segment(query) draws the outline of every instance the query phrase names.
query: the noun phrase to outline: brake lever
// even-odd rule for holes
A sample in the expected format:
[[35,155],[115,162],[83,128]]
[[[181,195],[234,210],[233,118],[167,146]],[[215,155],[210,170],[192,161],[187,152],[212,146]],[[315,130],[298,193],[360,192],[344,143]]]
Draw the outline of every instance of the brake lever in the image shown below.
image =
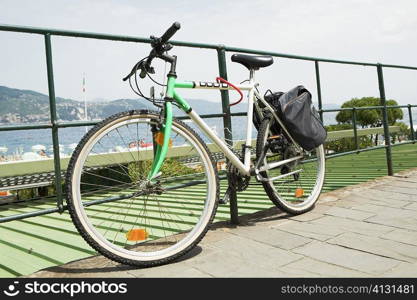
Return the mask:
[[122,79],[124,81],[125,81],[131,77],[136,71],[139,67],[140,69],[140,64],[142,64],[142,61],[139,61],[139,62],[135,64],[131,71],[127,76]]
[[140,74],[140,78],[145,78],[146,74],[147,73],[154,74],[155,72],[154,68],[151,66],[150,65],[147,69],[144,62],[143,61],[139,61],[141,62],[136,63],[129,74],[121,80],[125,81],[128,79],[139,69],[141,70]]
[[153,67],[151,66],[148,68],[145,67],[147,66],[143,66],[142,65],[141,70],[139,77],[143,79],[144,78],[145,78],[147,73],[154,74],[155,74],[155,71]]

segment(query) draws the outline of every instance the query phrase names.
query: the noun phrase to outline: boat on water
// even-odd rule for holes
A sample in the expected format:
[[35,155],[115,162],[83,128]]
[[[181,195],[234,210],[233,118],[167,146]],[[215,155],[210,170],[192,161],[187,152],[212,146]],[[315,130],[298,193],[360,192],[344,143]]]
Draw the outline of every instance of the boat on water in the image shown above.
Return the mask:
[[49,158],[45,155],[42,155],[36,152],[26,152],[22,154],[21,159],[25,161],[33,160],[37,160]]
[[140,141],[134,141],[129,143],[128,147],[131,148],[146,148],[154,146],[152,142],[146,142],[142,140],[138,140]]
[[46,150],[46,146],[39,144],[35,145],[34,144],[31,148],[33,152],[45,151]]

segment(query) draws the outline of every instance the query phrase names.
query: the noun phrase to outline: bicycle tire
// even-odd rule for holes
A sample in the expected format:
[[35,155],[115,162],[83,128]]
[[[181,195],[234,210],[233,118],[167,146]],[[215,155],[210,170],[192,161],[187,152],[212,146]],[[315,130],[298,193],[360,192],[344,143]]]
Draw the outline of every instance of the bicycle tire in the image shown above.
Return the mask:
[[[325,158],[323,144],[313,150],[316,156],[316,166],[305,164],[306,166],[302,172],[286,177],[284,177],[279,185],[270,180],[275,177],[267,171],[261,172],[261,176],[268,181],[262,181],[263,188],[270,199],[278,208],[290,214],[295,215],[302,214],[313,209],[320,195],[324,183],[325,173]],[[276,119],[272,118],[266,118],[262,121],[258,131],[256,150],[256,156],[258,160],[266,145],[268,137],[276,134],[271,132],[271,128],[277,128]],[[294,197],[296,188],[303,191],[303,196],[299,198]],[[275,178],[283,174],[288,173],[293,170],[287,166],[288,170],[283,172],[281,166],[280,172]],[[275,154],[277,160],[282,160],[284,156]],[[310,174],[305,175],[307,168],[313,170]],[[304,194],[304,190],[308,194],[307,198]],[[263,164],[268,161],[265,157]],[[291,176],[293,179],[288,180],[286,179]],[[317,172],[313,175],[314,169]],[[302,197],[306,200],[301,201]],[[272,157],[275,155],[270,153]],[[310,183],[314,181],[312,185]]]
[[[207,177],[207,194],[200,217],[191,216],[200,220],[186,233],[173,234],[178,237],[185,236],[179,243],[165,249],[146,252],[132,251],[133,247],[123,249],[115,245],[111,245],[103,239],[103,234],[98,232],[92,225],[94,215],[89,219],[81,196],[82,184],[81,178],[84,169],[82,159],[86,160],[85,153],[98,136],[110,128],[127,121],[131,122],[149,120],[150,123],[159,121],[159,113],[145,110],[136,110],[119,113],[109,117],[92,128],[83,138],[75,150],[70,160],[67,171],[66,178],[67,202],[70,215],[75,226],[80,234],[89,245],[105,257],[123,264],[145,267],[149,267],[168,263],[184,255],[197,245],[207,232],[213,220],[218,205],[219,193],[219,180],[217,170],[208,147],[195,131],[181,121],[174,119],[172,128],[173,132],[184,135],[184,139],[188,139],[196,147],[196,151],[201,155]],[[158,244],[159,239],[154,239],[154,245]],[[128,218],[125,216],[121,224]],[[143,246],[144,243],[136,243]]]

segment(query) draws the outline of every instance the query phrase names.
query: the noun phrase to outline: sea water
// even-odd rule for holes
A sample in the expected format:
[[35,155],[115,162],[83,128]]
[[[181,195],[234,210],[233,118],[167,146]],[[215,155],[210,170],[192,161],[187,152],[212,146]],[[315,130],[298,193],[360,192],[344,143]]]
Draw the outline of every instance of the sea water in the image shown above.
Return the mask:
[[[36,145],[43,145],[47,156],[53,157],[52,140],[51,129],[41,129],[39,130],[26,130],[0,131],[0,151],[3,146],[7,148],[6,152],[1,152],[0,155],[8,156],[15,155],[21,155],[26,152],[33,152],[32,147]],[[71,155],[75,147],[86,133],[91,127],[86,127],[71,127],[59,129],[58,134],[61,155]],[[232,117],[232,122],[233,140],[239,140],[245,139],[246,129],[246,117]],[[224,138],[223,121],[221,118],[211,118],[205,120],[212,130],[216,132],[219,137]],[[323,113],[324,125],[336,124],[336,112]],[[206,136],[190,121],[184,121],[195,130],[202,137],[205,142],[210,142]],[[402,122],[409,125],[408,115],[408,111],[404,109],[404,117]],[[414,126],[417,130],[417,111],[413,115]],[[254,128],[252,137],[256,138],[256,131]],[[128,145],[121,145],[120,146],[125,147]]]

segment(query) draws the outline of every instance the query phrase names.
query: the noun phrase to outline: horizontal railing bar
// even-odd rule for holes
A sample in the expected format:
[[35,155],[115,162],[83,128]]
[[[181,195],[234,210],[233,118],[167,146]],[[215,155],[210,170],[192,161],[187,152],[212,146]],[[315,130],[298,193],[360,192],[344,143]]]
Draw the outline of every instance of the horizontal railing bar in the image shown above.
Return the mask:
[[[12,125],[0,126],[0,131],[28,130],[43,129],[48,129],[52,128],[52,124],[36,124],[34,125]],[[93,126],[102,121],[101,119],[96,121],[75,121],[57,122],[56,125],[58,128],[77,127],[89,126]],[[318,111],[325,112],[331,112],[346,111],[353,110],[353,106],[348,108],[332,109],[323,109]],[[224,114],[220,113],[218,114],[211,114],[201,115],[201,118],[219,118],[224,116]],[[357,110],[383,109],[383,106],[370,106],[368,107],[355,107],[356,111]],[[387,106],[387,109],[400,108],[417,107],[417,105],[397,105],[393,106]],[[245,116],[248,114],[245,112],[239,112],[235,113],[231,113],[231,116]],[[175,118],[182,120],[190,118],[187,116],[179,116]]]
[[326,156],[326,159],[329,159],[341,156],[352,154],[357,154],[361,152],[364,152],[374,150],[387,148],[386,147],[385,145],[380,145],[382,146],[378,146],[370,147],[365,149],[361,149],[349,151],[346,152],[329,155]]
[[[217,113],[219,114],[212,114],[200,115],[201,118],[218,118],[223,117],[226,115],[222,113]],[[245,116],[248,114],[245,112],[239,112],[235,113],[231,113],[230,116]],[[181,116],[177,117],[174,118],[178,119],[190,119],[190,117],[188,116]]]
[[[317,110],[320,112],[330,112],[345,111],[354,110],[352,109],[359,110],[365,110],[378,109],[382,109],[385,107],[383,106],[368,106],[364,107],[351,107],[335,109],[327,109]],[[409,104],[410,105],[390,105],[386,106],[387,109],[404,108],[412,107],[411,108],[417,107],[417,105],[413,105]]]
[[229,115],[234,116],[247,116],[247,112],[239,112],[235,113],[232,113]]
[[[111,197],[99,200],[93,200],[83,203],[83,206],[86,207],[94,205],[100,204],[122,200],[129,199],[135,196],[136,193],[131,193],[127,195],[122,195],[114,197]],[[137,195],[140,196],[142,195]]]
[[37,125],[12,125],[0,126],[0,131],[8,131],[21,130],[25,130],[42,129],[48,129],[52,128],[52,124],[39,124]]
[[[364,149],[353,150],[351,151],[334,154],[328,155],[325,156],[326,159],[329,159],[346,155],[355,154],[359,154],[359,153],[368,151],[382,149],[387,147],[384,145],[380,145],[382,146],[377,146],[371,147]],[[415,144],[417,141],[417,140],[413,140],[411,141],[403,142],[390,145],[393,147],[394,146],[398,146],[408,144]],[[302,161],[301,162],[302,164],[312,162],[317,160],[317,158],[312,158],[314,159],[310,159]]]
[[334,112],[345,111],[349,111],[353,110],[353,106],[351,109],[350,107],[348,108],[332,109],[326,109],[316,110],[319,112],[324,112],[322,113],[329,112]]
[[417,70],[417,67],[409,66],[400,65],[384,64],[379,64],[383,67],[388,68],[397,68],[404,69]]
[[18,32],[23,33],[40,34],[44,35],[45,34],[60,36],[75,37],[84,38],[101,39],[119,41],[134,42],[149,43],[152,41],[148,38],[145,38],[129,36],[114,35],[110,34],[99,33],[85,32],[54,29],[37,27],[23,26],[0,24],[0,31]]
[[[52,128],[52,124],[40,124],[36,125],[17,125],[9,126],[11,125],[4,126],[0,126],[0,131],[5,131],[24,130],[47,129]],[[97,124],[103,120],[98,120],[96,121],[75,121],[61,122],[57,122],[56,125],[58,128],[77,127],[89,126],[93,126]],[[225,115],[221,113],[219,114],[212,114],[200,115],[201,118],[219,118]],[[244,116],[248,114],[244,112],[239,112],[237,113],[232,113],[231,116]],[[187,116],[179,116],[174,118],[181,119],[191,119]]]
[[95,121],[77,121],[59,122],[57,123],[57,127],[60,128],[75,127],[92,126],[96,125],[97,124],[103,120],[97,120]]
[[[59,212],[59,208],[52,208],[50,209],[44,209],[32,212],[18,214],[10,216],[4,217],[0,217],[0,223],[12,221],[19,220],[32,217],[40,216],[52,213]],[[128,195],[120,196],[116,197],[112,197],[100,200],[94,200],[83,203],[83,206],[86,207],[94,205],[126,199],[132,196],[132,194]],[[167,190],[172,190],[177,189],[183,187],[187,187],[201,184],[207,181],[199,180],[201,181],[194,181],[179,185],[168,188]],[[219,176],[219,180],[227,179],[227,176]],[[64,205],[63,209],[66,210],[68,209],[67,205]]]
[[417,67],[400,65],[385,64],[379,63],[362,62],[354,61],[342,60],[330,59],[314,57],[305,56],[280,53],[275,52],[258,50],[243,48],[231,47],[225,46],[225,50],[231,52],[237,52],[254,54],[263,55],[269,55],[277,57],[287,58],[292,59],[312,61],[343,64],[354,65],[371,66],[375,67],[379,65],[386,68],[397,68],[406,69],[417,70]]
[[[141,194],[137,193],[131,193],[127,195],[122,195],[114,197],[111,197],[99,200],[94,200],[83,203],[83,206],[86,207],[93,205],[101,204],[121,200],[128,199],[134,197],[144,196],[147,194],[145,193]],[[192,181],[182,184],[181,184],[166,188],[165,190],[173,190],[185,187],[193,186],[205,183],[208,182],[205,180],[194,180],[196,181]]]
[[[110,34],[89,32],[75,31],[64,30],[47,28],[24,26],[9,25],[5,24],[0,24],[0,31],[18,32],[22,33],[41,34],[48,34],[58,36],[85,38],[108,40],[115,41],[135,42],[144,43],[151,43],[151,39],[147,38],[132,36],[126,36]],[[218,49],[224,46],[219,45],[200,43],[189,42],[179,41],[170,41],[171,44],[179,46],[212,49]]]
[[[262,55],[268,55],[285,58],[321,62],[345,64],[353,65],[372,66],[377,66],[379,65],[386,68],[395,68],[417,70],[417,67],[409,66],[378,63],[363,62],[322,58],[288,54],[258,50],[226,46],[222,45],[214,44],[199,43],[180,41],[169,41],[174,45],[179,46],[210,49],[224,49],[225,51],[234,52],[248,53]],[[152,42],[149,38],[145,38],[133,36],[125,36],[110,34],[87,32],[62,30],[46,28],[0,24],[0,31],[16,32],[38,34],[47,34],[60,36],[99,39],[106,40],[131,42],[148,43]]]
[[[346,152],[329,155],[326,156],[326,159],[329,159],[342,156],[347,155],[363,152],[367,152],[368,151],[382,149],[387,147],[384,145],[380,145],[382,146],[377,146],[371,147],[364,149],[360,149]],[[415,144],[417,141],[417,140],[414,140],[410,141],[393,144],[391,144],[391,147],[404,145],[407,144]],[[310,159],[305,161],[303,161],[303,163],[310,162]],[[311,161],[313,161],[317,159],[312,159]]]
[[[224,116],[224,114],[220,113],[218,114],[212,114],[200,115],[201,118],[220,118]],[[179,116],[174,118],[182,120],[186,119],[190,119],[190,117],[188,116]]]
[[262,55],[269,55],[277,57],[287,58],[292,59],[303,60],[323,62],[333,63],[346,64],[356,65],[369,66],[376,66],[379,64],[375,63],[362,62],[352,61],[345,61],[341,60],[329,59],[314,57],[305,56],[288,54],[274,52],[268,51],[257,50],[244,48],[231,47],[225,46],[225,50],[231,52],[235,52],[255,54]]
[[[32,212],[24,213],[10,216],[4,217],[0,217],[0,223],[8,222],[10,221],[21,220],[27,218],[33,217],[40,216],[57,212],[59,212],[59,209],[57,208],[52,208],[48,209],[44,209]],[[64,204],[64,210],[68,209],[67,208],[66,204],[65,206]]]
[[391,144],[391,147],[404,145],[407,144],[415,144],[417,141],[417,140],[412,140],[410,141],[397,143],[395,144]]

